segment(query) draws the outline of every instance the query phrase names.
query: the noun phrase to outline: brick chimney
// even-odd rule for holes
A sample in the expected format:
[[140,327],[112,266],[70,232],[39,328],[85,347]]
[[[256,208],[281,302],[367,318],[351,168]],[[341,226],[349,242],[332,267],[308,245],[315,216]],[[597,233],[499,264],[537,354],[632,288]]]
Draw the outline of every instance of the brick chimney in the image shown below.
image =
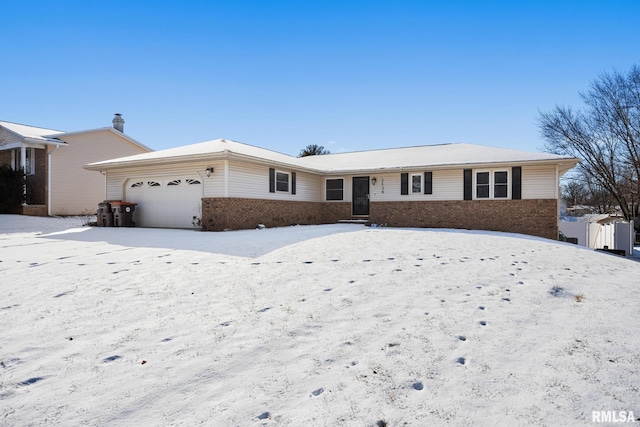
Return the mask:
[[113,120],[112,119],[113,126],[115,129],[123,133],[124,131],[124,124],[125,122],[122,117],[122,114],[116,113],[115,112],[115,116]]

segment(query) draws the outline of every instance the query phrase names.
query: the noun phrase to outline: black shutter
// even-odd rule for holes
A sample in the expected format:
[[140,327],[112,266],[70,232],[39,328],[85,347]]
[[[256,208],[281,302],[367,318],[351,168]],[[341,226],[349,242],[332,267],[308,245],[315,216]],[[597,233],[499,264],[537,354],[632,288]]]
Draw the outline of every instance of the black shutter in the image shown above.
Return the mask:
[[432,194],[432,172],[425,172],[424,175],[424,194]]
[[271,193],[275,193],[275,169],[273,168],[269,168],[269,192]]
[[521,199],[521,194],[522,176],[521,167],[512,167],[512,199]]
[[291,194],[296,194],[296,172],[291,172]]
[[401,195],[408,195],[408,173],[401,173]]
[[470,169],[465,169],[464,172],[464,200],[472,200],[473,196],[473,189],[472,170]]

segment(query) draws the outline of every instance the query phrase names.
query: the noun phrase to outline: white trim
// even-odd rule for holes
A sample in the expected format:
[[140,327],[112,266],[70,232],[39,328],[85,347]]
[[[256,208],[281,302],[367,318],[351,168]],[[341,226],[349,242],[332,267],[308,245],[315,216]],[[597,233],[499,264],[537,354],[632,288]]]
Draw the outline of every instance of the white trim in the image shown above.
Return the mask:
[[[323,201],[326,202],[341,202],[345,201],[345,190],[346,192],[345,185],[346,180],[343,176],[339,176],[337,177],[326,177],[324,178],[323,197]],[[327,196],[327,181],[329,180],[342,180],[342,198],[338,200],[328,200],[326,196]]]
[[[409,192],[408,190],[409,195],[418,195],[423,194],[423,175],[420,173],[409,173]],[[419,181],[419,187],[418,191],[414,191],[413,183],[413,179],[414,177],[418,177]]]
[[229,162],[228,160],[224,160],[224,197],[227,198],[229,197]]
[[[283,193],[290,194],[291,192],[291,173],[276,169],[274,178],[275,190],[276,193]],[[278,174],[282,174],[287,176],[287,190],[279,190],[278,187]]]
[[[472,200],[511,200],[512,196],[512,175],[509,169],[498,168],[496,169],[478,169],[472,171]],[[495,173],[502,172],[507,173],[507,193],[506,197],[495,197],[494,193],[495,191]],[[488,197],[477,197],[477,175],[480,173],[489,173],[489,184],[488,182],[489,190]]]

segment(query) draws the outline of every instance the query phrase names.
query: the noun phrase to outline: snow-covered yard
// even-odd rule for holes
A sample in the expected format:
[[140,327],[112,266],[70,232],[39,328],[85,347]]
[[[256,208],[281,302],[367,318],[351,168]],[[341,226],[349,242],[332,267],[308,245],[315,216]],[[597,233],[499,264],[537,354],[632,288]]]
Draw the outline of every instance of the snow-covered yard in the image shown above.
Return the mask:
[[373,228],[349,224],[214,233],[174,230],[80,227],[80,218],[60,219],[1,215],[0,220],[0,425],[21,425],[165,425],[258,426],[591,425],[593,411],[631,411],[640,418],[640,263],[562,243],[508,234],[459,231]]

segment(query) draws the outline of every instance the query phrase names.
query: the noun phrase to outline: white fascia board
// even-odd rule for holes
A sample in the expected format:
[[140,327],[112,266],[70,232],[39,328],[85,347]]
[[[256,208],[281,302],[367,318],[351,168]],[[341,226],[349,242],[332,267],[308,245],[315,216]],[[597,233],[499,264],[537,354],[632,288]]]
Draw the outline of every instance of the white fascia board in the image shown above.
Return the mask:
[[320,171],[320,173],[329,175],[342,174],[347,174],[351,175],[356,174],[378,173],[393,172],[406,172],[420,170],[438,170],[490,168],[502,168],[518,166],[543,165],[561,165],[561,170],[566,167],[565,172],[573,168],[579,161],[578,159],[554,160],[528,160],[501,162],[455,163],[420,165],[403,166],[360,169],[328,169]]

